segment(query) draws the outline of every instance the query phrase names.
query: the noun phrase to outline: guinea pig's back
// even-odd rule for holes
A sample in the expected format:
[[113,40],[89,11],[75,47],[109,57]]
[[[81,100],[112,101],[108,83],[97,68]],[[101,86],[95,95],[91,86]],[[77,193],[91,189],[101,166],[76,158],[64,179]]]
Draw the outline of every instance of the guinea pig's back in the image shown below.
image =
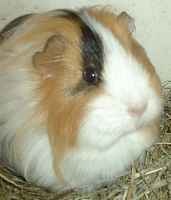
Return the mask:
[[[45,35],[40,40],[36,39],[39,35],[34,34],[34,31],[30,32],[31,28],[28,24],[34,24],[34,18],[32,19],[28,16],[23,18],[18,18],[7,26],[1,33],[0,50],[0,125],[0,159],[7,163],[11,166],[16,169],[17,173],[21,174],[28,180],[32,182],[44,183],[47,186],[51,185],[55,182],[52,167],[52,161],[51,152],[45,126],[43,122],[43,119],[38,107],[39,101],[38,89],[40,81],[39,77],[34,68],[31,57],[37,50],[41,49],[41,45],[43,45],[43,39],[46,40]],[[48,179],[46,178],[46,174],[48,174]]]

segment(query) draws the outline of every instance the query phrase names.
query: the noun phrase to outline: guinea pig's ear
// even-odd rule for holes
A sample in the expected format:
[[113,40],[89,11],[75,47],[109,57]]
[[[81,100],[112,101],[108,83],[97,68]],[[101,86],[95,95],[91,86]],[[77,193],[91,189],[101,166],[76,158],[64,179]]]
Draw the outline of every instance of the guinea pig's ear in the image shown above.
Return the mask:
[[121,12],[118,16],[117,19],[119,24],[123,26],[129,33],[132,33],[136,30],[135,21],[129,14],[125,12]]
[[51,36],[47,41],[43,50],[43,51],[35,53],[35,54],[33,57],[33,63],[35,67],[40,73],[44,80],[45,79],[52,79],[57,76],[56,75],[57,70],[58,66],[61,61],[65,50],[66,44],[66,40],[63,35],[59,34],[57,35]]

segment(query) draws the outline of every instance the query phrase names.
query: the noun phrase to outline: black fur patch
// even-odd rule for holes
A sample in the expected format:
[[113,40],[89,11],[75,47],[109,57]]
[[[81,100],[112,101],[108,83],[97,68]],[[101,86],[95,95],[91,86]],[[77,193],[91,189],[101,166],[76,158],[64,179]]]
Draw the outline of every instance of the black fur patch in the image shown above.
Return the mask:
[[5,26],[0,33],[0,37],[2,40],[7,38],[11,36],[14,32],[16,27],[23,23],[27,18],[28,20],[28,16],[29,17],[33,14],[28,14],[18,17],[10,22],[10,23]]
[[[95,69],[98,75],[98,80],[96,85],[100,83],[102,79],[102,73],[104,62],[104,53],[103,44],[100,37],[95,30],[94,30],[80,17],[81,13],[80,15],[73,11],[69,10],[60,10],[65,14],[61,15],[66,18],[77,22],[81,30],[82,34],[81,42],[80,47],[82,54],[83,65],[83,69],[81,70],[85,70],[85,68],[91,68]],[[82,80],[81,80],[79,85],[76,88],[80,90],[83,90],[87,84]]]

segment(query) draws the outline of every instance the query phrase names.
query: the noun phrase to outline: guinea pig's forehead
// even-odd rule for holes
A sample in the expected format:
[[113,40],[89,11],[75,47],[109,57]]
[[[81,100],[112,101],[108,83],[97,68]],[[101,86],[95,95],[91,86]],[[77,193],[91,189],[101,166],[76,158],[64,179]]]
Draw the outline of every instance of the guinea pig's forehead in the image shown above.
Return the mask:
[[102,71],[103,67],[104,53],[103,44],[101,39],[98,33],[87,25],[85,24],[83,24],[80,26],[82,34],[81,37],[81,50],[83,61],[83,66],[84,68],[89,67],[95,68],[99,73]]
[[90,67],[96,69],[96,71],[100,74],[103,69],[104,51],[103,44],[102,40],[100,36],[91,24],[89,24],[86,18],[88,18],[86,16],[80,13],[75,12],[68,10],[64,10],[63,17],[76,23],[79,28],[81,33],[80,36],[80,50],[82,61],[82,65],[83,69]]

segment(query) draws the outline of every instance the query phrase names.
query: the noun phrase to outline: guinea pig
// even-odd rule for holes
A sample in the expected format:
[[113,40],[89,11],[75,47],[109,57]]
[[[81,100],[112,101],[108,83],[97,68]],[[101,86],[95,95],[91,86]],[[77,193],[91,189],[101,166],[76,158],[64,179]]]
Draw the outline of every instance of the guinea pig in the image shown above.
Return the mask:
[[83,8],[76,11],[72,10],[55,10],[42,13],[29,14],[18,18],[11,22],[1,31],[0,50],[0,158],[14,169],[29,182],[52,190],[59,191],[74,189],[93,189],[102,184],[110,182],[127,173],[132,162],[136,159],[157,140],[159,133],[159,127],[162,108],[161,83],[154,67],[143,48],[133,37],[134,21],[125,11],[115,15],[111,10],[102,8]]

